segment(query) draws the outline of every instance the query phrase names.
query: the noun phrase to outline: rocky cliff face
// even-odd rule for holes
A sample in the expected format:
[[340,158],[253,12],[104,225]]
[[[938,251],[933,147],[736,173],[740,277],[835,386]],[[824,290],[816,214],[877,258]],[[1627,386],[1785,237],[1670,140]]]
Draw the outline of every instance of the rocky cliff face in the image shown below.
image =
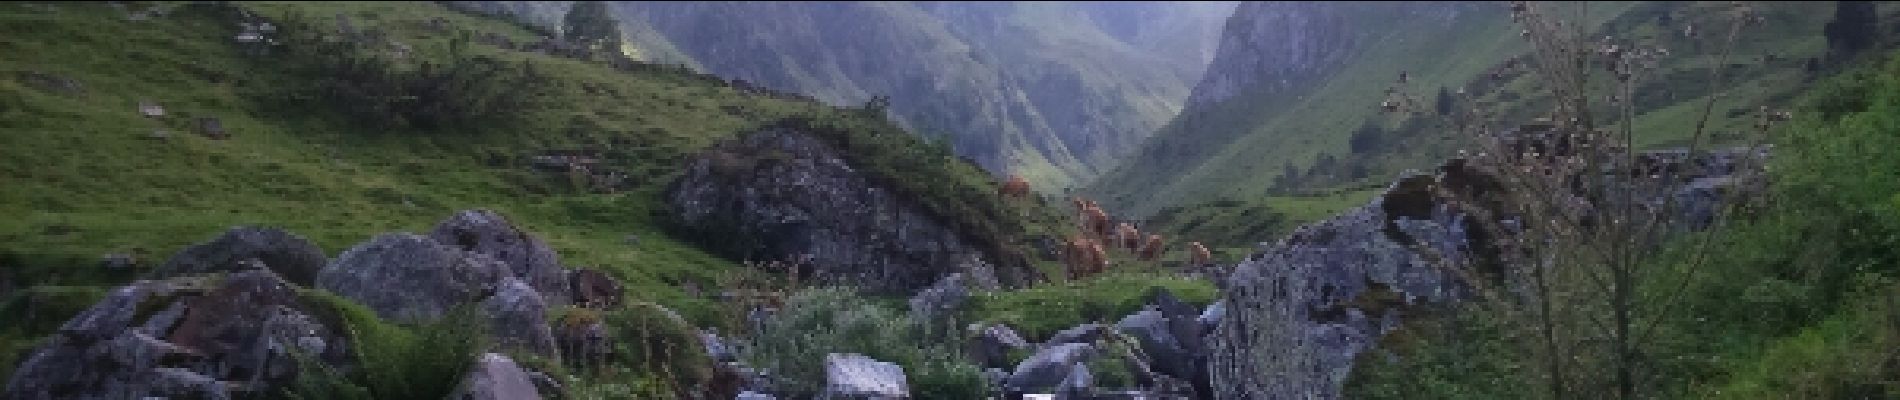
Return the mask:
[[1352,4],[1332,2],[1246,2],[1239,6],[1227,22],[1219,40],[1218,49],[1187,101],[1187,107],[1204,106],[1234,97],[1245,91],[1284,92],[1322,78],[1347,60],[1359,42],[1353,26],[1349,26],[1346,14],[1355,8]]
[[997,285],[997,272],[979,247],[931,215],[887,189],[876,186],[844,160],[838,150],[814,136],[787,128],[770,128],[714,147],[692,161],[683,176],[669,187],[665,196],[669,206],[681,224],[729,251],[753,260],[784,260],[794,262],[809,279],[851,284],[874,291],[906,293],[929,285],[950,274],[960,272],[977,287]]

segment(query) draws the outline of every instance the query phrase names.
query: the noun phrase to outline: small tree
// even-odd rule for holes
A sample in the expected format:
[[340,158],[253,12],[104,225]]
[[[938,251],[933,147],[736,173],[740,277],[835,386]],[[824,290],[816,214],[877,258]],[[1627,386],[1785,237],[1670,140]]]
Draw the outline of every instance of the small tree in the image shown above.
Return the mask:
[[1838,1],[1834,18],[1823,29],[1830,49],[1840,56],[1848,56],[1872,47],[1877,36],[1878,15],[1873,1]]
[[[1512,17],[1532,47],[1529,63],[1549,104],[1548,119],[1511,129],[1487,110],[1472,108],[1452,110],[1453,125],[1480,147],[1463,166],[1477,172],[1464,179],[1499,188],[1481,193],[1463,193],[1451,184],[1430,184],[1436,195],[1470,207],[1462,207],[1488,235],[1493,260],[1451,259],[1427,245],[1408,243],[1413,250],[1435,261],[1473,288],[1485,309],[1494,311],[1514,332],[1506,334],[1520,350],[1523,364],[1537,369],[1549,398],[1641,398],[1660,355],[1652,351],[1658,321],[1679,317],[1680,287],[1694,281],[1705,259],[1696,256],[1671,269],[1651,268],[1653,247],[1681,230],[1702,229],[1688,251],[1702,253],[1722,226],[1720,218],[1708,226],[1685,216],[1688,211],[1673,191],[1713,167],[1699,163],[1718,142],[1708,128],[1719,93],[1697,104],[1697,119],[1678,169],[1662,165],[1670,162],[1636,151],[1636,116],[1644,112],[1632,99],[1644,80],[1657,78],[1658,60],[1667,54],[1653,45],[1626,38],[1587,33],[1572,21],[1557,21],[1546,3],[1515,1],[1511,3]],[[1737,205],[1753,194],[1765,152],[1758,151],[1772,124],[1787,117],[1763,108],[1751,137],[1735,140],[1748,150],[1732,156],[1734,189],[1720,201]],[[1730,22],[1713,57],[1714,65],[1726,65],[1744,27],[1756,21],[1752,8],[1739,2],[1725,11]],[[1708,85],[1720,89],[1728,76],[1723,68],[1711,68]],[[1478,105],[1467,96],[1459,104]]]

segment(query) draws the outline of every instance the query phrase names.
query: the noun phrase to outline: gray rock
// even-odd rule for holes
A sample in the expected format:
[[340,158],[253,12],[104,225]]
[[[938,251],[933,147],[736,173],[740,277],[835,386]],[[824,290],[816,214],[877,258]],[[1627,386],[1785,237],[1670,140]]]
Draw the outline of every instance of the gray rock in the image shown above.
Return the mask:
[[461,384],[449,398],[459,400],[536,400],[541,399],[538,389],[526,372],[511,359],[503,355],[495,353],[487,353],[480,357],[473,368],[464,378]]
[[980,286],[993,275],[995,281],[1011,285],[1026,283],[1033,272],[1020,256],[992,254],[986,249],[1002,247],[972,242],[946,222],[856,170],[833,145],[792,125],[773,126],[715,146],[690,161],[681,177],[667,186],[665,201],[679,223],[727,253],[755,259],[797,261],[809,257],[808,265],[816,281],[854,285],[880,294],[907,294],[935,283],[948,274],[964,272]]
[[240,263],[254,258],[290,282],[307,286],[313,284],[317,274],[325,265],[326,257],[320,248],[305,238],[277,228],[253,226],[241,226],[230,229],[210,241],[191,246],[174,255],[154,272],[155,276],[161,278],[174,276],[215,272],[230,272],[248,269]]
[[549,304],[568,304],[570,296],[563,268],[560,264],[558,255],[543,242],[515,227],[499,214],[489,210],[477,209],[461,211],[436,226],[429,237],[437,242],[455,247],[465,251],[486,255],[504,265],[509,275],[520,278],[538,291]]
[[1199,354],[1190,351],[1174,333],[1168,318],[1161,311],[1150,308],[1125,317],[1116,325],[1120,331],[1135,339],[1158,372],[1185,379],[1193,377],[1198,363]]
[[1093,398],[1094,386],[1094,380],[1086,364],[1076,363],[1071,366],[1069,373],[1058,386],[1054,398],[1061,400],[1085,400]]
[[1109,332],[1110,327],[1096,323],[1088,323],[1060,331],[1053,335],[1042,346],[1051,346],[1069,343],[1093,343],[1099,340]]
[[940,280],[935,284],[921,291],[909,300],[912,317],[918,321],[933,321],[943,315],[953,313],[969,296],[969,290],[966,286],[964,275],[960,273],[953,273]]
[[137,263],[136,258],[129,254],[117,253],[102,255],[100,263],[101,268],[109,270],[124,270],[136,267]]
[[1093,345],[1085,343],[1064,343],[1045,347],[1028,359],[1017,365],[1007,382],[1006,387],[1015,392],[1031,392],[1051,389],[1057,387],[1068,377],[1072,365],[1085,362],[1092,357],[1095,350]]
[[737,362],[737,356],[730,345],[728,345],[715,331],[702,331],[699,335],[708,355],[716,362]]
[[483,302],[483,308],[490,318],[493,334],[503,346],[527,350],[539,355],[552,358],[558,357],[554,335],[550,329],[546,319],[548,308],[537,292],[526,283],[516,277],[504,277],[495,294]]
[[752,391],[746,391],[739,394],[735,397],[735,400],[776,400],[776,397],[771,395]]
[[846,354],[832,353],[827,355],[825,364],[827,381],[824,391],[817,398],[824,400],[862,399],[871,400],[908,399],[910,395],[906,378],[902,367],[894,363],[881,362],[859,354]]
[[1225,301],[1216,301],[1208,306],[1198,317],[1197,320],[1200,324],[1202,328],[1202,334],[1213,330],[1225,316],[1227,310]]
[[1016,332],[1004,324],[973,324],[968,328],[975,333],[969,346],[969,354],[977,362],[980,367],[1006,367],[1009,352],[1027,348],[1031,345]]
[[375,311],[383,318],[401,321],[434,320],[458,305],[475,303],[494,293],[500,278],[507,275],[506,267],[487,256],[462,251],[418,235],[407,233],[391,233],[377,236],[342,253],[318,274],[317,283],[318,287],[354,300]]

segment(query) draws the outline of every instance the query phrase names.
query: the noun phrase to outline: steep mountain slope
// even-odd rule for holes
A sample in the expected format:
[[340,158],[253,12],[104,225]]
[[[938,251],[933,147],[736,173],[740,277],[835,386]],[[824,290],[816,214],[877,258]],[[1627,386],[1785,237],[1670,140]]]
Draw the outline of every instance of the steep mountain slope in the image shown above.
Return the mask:
[[1197,75],[1206,36],[1227,4],[1211,3],[1180,7],[1146,4],[988,3],[977,2],[857,3],[618,2],[617,9],[625,18],[650,24],[711,73],[810,95],[833,104],[857,104],[879,95],[890,96],[890,107],[909,128],[948,137],[956,151],[995,172],[1015,172],[1050,190],[1092,176],[1172,115]]
[[[1533,88],[1538,75],[1505,63],[1527,49],[1502,5],[1477,3],[1437,3],[1428,5],[1252,3],[1239,7],[1223,36],[1222,48],[1182,113],[1125,163],[1093,183],[1088,192],[1108,203],[1143,215],[1171,205],[1189,205],[1224,199],[1247,201],[1260,197],[1367,184],[1406,168],[1423,168],[1465,145],[1431,110],[1436,92],[1468,89],[1471,101],[1506,121],[1525,122],[1537,116],[1543,100]],[[1647,147],[1674,144],[1694,128],[1693,114],[1711,92],[1708,71],[1722,45],[1725,5],[1669,2],[1589,2],[1587,8],[1564,2],[1556,15],[1635,41],[1673,50],[1635,96],[1646,114],[1636,116],[1638,130],[1652,134],[1636,140]],[[1829,15],[1797,4],[1768,2],[1754,5],[1760,20],[1744,30],[1729,61],[1734,70],[1718,92],[1723,97],[1711,126],[1716,131],[1746,128],[1754,106],[1783,104],[1812,73],[1803,70],[1809,58],[1821,57],[1825,47],[1821,34]],[[1403,90],[1424,103],[1425,114],[1407,117],[1382,113],[1379,104],[1402,72],[1410,78]]]

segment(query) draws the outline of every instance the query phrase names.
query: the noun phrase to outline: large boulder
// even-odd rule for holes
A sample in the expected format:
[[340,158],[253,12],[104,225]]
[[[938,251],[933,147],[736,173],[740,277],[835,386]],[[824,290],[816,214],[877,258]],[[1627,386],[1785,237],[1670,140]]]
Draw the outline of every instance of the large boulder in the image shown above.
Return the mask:
[[1045,391],[1056,387],[1069,377],[1073,365],[1085,362],[1092,357],[1096,351],[1094,345],[1086,343],[1064,343],[1045,347],[1018,365],[1007,381],[1005,386],[1012,392],[1023,393]]
[[541,399],[538,388],[530,378],[529,374],[508,357],[497,353],[487,353],[480,357],[453,394],[448,397],[454,400],[537,400]]
[[809,269],[815,280],[852,285],[883,294],[908,294],[933,284],[949,274],[963,272],[980,286],[1000,278],[1002,282],[1024,283],[1030,271],[1025,265],[1000,269],[994,266],[1003,255],[991,254],[991,246],[975,242],[969,232],[960,232],[945,221],[857,169],[831,144],[793,124],[770,127],[718,145],[691,160],[680,178],[669,185],[664,198],[678,223],[703,242],[735,256],[753,259],[790,261]]
[[502,346],[525,350],[547,357],[557,357],[556,341],[546,319],[548,308],[534,289],[517,277],[503,278],[496,293],[482,303],[483,311],[490,317],[492,334]]
[[822,400],[889,400],[910,398],[907,381],[902,367],[894,363],[881,362],[859,354],[846,354],[832,353],[827,355],[825,365],[827,382],[824,390],[818,398]]
[[546,302],[553,304],[568,304],[568,284],[557,254],[545,243],[512,225],[502,216],[490,210],[477,209],[460,211],[437,225],[430,234],[429,238],[465,251],[486,255],[502,264],[509,275],[522,279],[542,295]]
[[373,310],[382,318],[400,321],[420,321],[438,318],[457,306],[479,302],[494,293],[501,277],[507,276],[506,267],[488,256],[464,251],[415,234],[405,233],[382,234],[342,253],[319,273],[317,283],[318,287],[354,300]]
[[261,393],[291,382],[298,372],[300,356],[331,365],[342,365],[349,360],[348,344],[337,327],[327,326],[302,304],[293,286],[268,270],[250,270],[225,275],[139,281],[115,290],[104,299],[66,323],[44,343],[31,351],[7,382],[4,399],[60,399],[183,398],[228,399],[240,390]]
[[217,272],[233,272],[251,268],[243,262],[255,259],[287,280],[298,285],[311,286],[326,262],[326,256],[318,246],[303,237],[277,228],[250,226],[233,227],[213,240],[186,248],[175,255],[154,271],[154,278],[161,279],[176,276]]

